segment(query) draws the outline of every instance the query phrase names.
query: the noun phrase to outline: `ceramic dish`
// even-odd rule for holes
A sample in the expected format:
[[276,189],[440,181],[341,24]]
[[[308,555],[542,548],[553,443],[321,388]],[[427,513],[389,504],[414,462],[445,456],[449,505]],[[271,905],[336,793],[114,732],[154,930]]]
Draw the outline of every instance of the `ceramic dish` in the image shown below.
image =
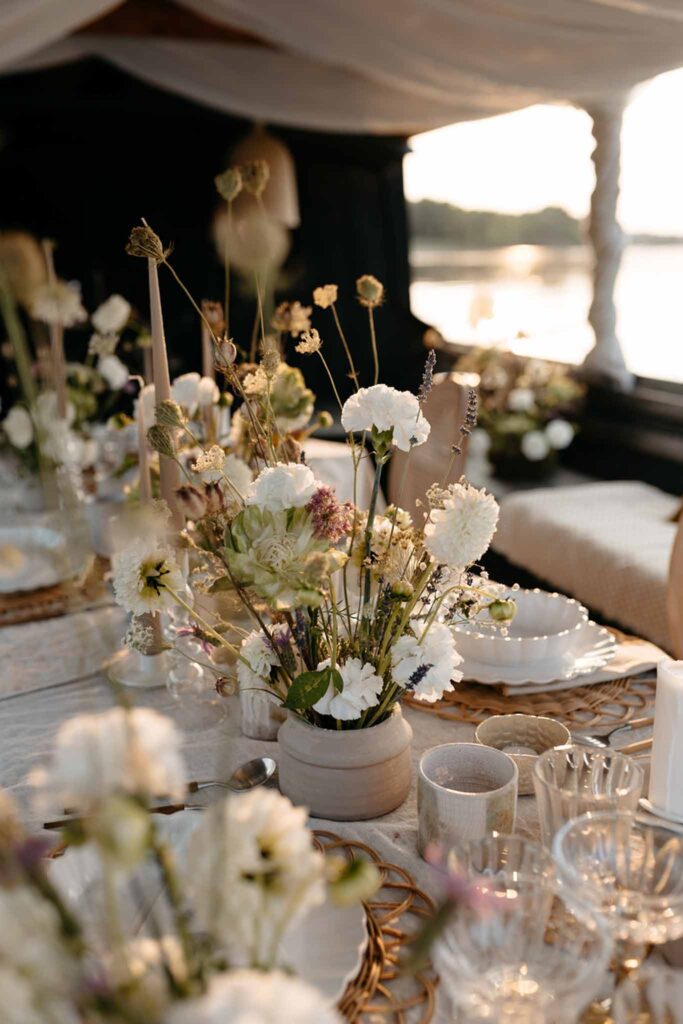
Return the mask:
[[459,652],[466,658],[490,665],[510,667],[519,667],[558,657],[569,651],[588,621],[588,612],[579,602],[564,595],[536,590],[518,590],[513,594],[518,609],[506,635],[498,630],[483,631],[476,622],[453,624]]
[[533,766],[540,754],[549,749],[570,743],[571,735],[568,729],[559,722],[546,717],[521,714],[492,716],[478,726],[475,733],[475,739],[477,743],[498,749],[509,755],[516,764],[519,772],[518,789],[520,795],[527,795],[533,793]]
[[592,673],[604,667],[614,657],[617,642],[612,632],[589,621],[576,637],[572,648],[562,656],[548,659],[527,665],[510,665],[498,666],[480,662],[466,656],[459,668],[463,673],[464,679],[487,685],[505,684],[509,686],[544,685],[562,680],[568,680]]
[[0,526],[0,595],[30,591],[54,585],[74,577],[86,566],[86,557],[81,557],[79,564],[74,564],[74,557],[63,534],[53,528],[37,524],[30,526]]

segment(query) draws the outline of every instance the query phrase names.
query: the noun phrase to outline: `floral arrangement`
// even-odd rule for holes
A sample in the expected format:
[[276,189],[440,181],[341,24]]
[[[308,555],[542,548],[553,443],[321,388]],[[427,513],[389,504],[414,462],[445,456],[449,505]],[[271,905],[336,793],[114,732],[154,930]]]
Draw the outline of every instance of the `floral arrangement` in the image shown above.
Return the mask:
[[458,361],[457,371],[478,376],[477,390],[479,401],[479,430],[473,439],[474,445],[487,452],[489,460],[500,473],[515,476],[531,472],[536,476],[553,468],[559,451],[567,448],[572,442],[576,433],[575,421],[585,389],[564,365],[535,359],[527,359],[496,347],[474,348]]
[[[340,1017],[312,987],[286,973],[282,938],[328,896],[343,905],[371,896],[380,881],[376,867],[362,859],[348,865],[315,850],[305,814],[274,790],[259,789],[212,804],[199,819],[181,859],[174,854],[151,807],[159,797],[181,801],[188,789],[180,748],[181,738],[172,722],[153,710],[117,707],[99,714],[81,715],[61,725],[51,761],[31,774],[38,809],[57,806],[75,809],[61,836],[70,847],[84,847],[96,863],[95,881],[101,896],[74,904],[45,859],[49,844],[25,834],[11,798],[0,790],[0,915],[8,924],[0,936],[0,980],[5,1024],[77,1024],[82,1021],[123,1024],[204,1024],[208,1021],[259,1022],[282,1020],[282,1005],[293,1024],[338,1024]],[[129,933],[121,906],[125,891],[141,893],[141,873],[151,863],[163,881],[162,897],[150,905],[145,934]]]
[[[116,352],[121,348],[145,348],[148,338],[145,327],[136,321],[129,303],[121,295],[113,294],[89,316],[84,308],[78,283],[61,280],[54,275],[51,243],[44,243],[43,250],[31,235],[9,232],[0,235],[0,303],[8,336],[2,353],[15,363],[17,374],[10,375],[9,384],[17,389],[20,398],[7,409],[0,425],[0,440],[26,470],[33,472],[46,463],[54,467],[64,464],[89,469],[97,465],[102,441],[106,440],[104,424],[129,381],[129,369]],[[84,361],[70,361],[64,357],[63,334],[67,329],[91,330]],[[31,344],[25,334],[24,322],[30,327]]]
[[[284,372],[277,344],[262,329],[259,364],[245,377],[235,369],[235,344],[212,333],[217,365],[239,401],[240,430],[248,437],[249,461],[227,452],[219,445],[205,446],[188,469],[180,455],[187,440],[197,442],[183,406],[172,398],[156,405],[156,424],[147,437],[162,458],[178,462],[186,478],[174,497],[187,520],[179,543],[190,551],[193,563],[191,585],[215,593],[228,589],[237,595],[255,626],[251,632],[203,618],[184,597],[180,559],[173,545],[144,537],[113,560],[116,600],[135,617],[157,612],[175,603],[185,607],[206,642],[233,652],[241,688],[263,691],[314,725],[339,730],[373,726],[386,720],[404,693],[435,702],[460,679],[458,650],[448,620],[482,614],[491,625],[511,619],[515,608],[485,576],[476,577],[472,569],[489,545],[497,523],[499,507],[492,496],[461,481],[448,486],[435,482],[418,523],[397,506],[378,512],[381,473],[397,448],[408,453],[426,441],[431,428],[421,409],[432,385],[434,358],[429,356],[418,396],[380,384],[374,313],[383,302],[384,288],[376,278],[366,274],[357,281],[357,299],[367,312],[375,370],[373,384],[361,388],[336,311],[337,286],[328,284],[316,290],[312,301],[322,310],[328,309],[350,362],[349,380],[338,384],[330,373],[320,332],[309,324],[310,309],[293,303],[278,307],[273,318],[275,329],[297,338],[297,350],[322,360],[337,399],[355,474],[363,460],[374,458],[374,486],[368,508],[338,501],[333,490],[318,482],[296,440],[282,435],[276,395]],[[132,233],[128,252],[168,266],[168,251],[146,224]],[[477,403],[472,403],[455,445],[474,428]],[[297,423],[299,401],[291,418]]]

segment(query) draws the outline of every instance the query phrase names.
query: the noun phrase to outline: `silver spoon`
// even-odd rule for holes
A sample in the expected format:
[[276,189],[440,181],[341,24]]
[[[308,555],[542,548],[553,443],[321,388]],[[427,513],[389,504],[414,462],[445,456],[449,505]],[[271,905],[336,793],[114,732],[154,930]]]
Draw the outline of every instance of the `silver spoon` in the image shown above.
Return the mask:
[[614,749],[629,754],[636,753],[648,749],[652,744],[652,737],[620,747],[614,747],[610,741],[620,735],[627,734],[635,729],[652,725],[655,720],[651,717],[636,718],[624,725],[615,728],[605,735],[599,737],[577,732],[573,734],[573,740],[580,744],[586,744],[603,749]]
[[227,782],[212,780],[191,782],[188,787],[189,792],[195,792],[212,787],[224,788],[234,792],[242,792],[265,784],[272,779],[277,771],[277,763],[271,756],[262,756],[249,761],[238,767],[232,774]]

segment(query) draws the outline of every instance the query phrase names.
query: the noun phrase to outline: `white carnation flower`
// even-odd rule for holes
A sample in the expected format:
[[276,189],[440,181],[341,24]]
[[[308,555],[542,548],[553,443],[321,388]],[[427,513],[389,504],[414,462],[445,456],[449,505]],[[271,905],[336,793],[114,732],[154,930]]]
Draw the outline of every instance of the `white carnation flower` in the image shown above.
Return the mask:
[[199,373],[194,372],[190,372],[177,377],[173,382],[171,389],[171,398],[187,410],[192,410],[198,405],[199,393],[200,377]]
[[198,383],[197,390],[197,403],[200,408],[210,407],[218,402],[220,397],[220,391],[215,381],[210,377],[201,377]]
[[61,280],[47,282],[38,286],[33,295],[30,312],[33,318],[48,324],[54,324],[69,328],[88,319],[87,313],[82,304],[80,285],[76,282],[68,282]]
[[91,321],[97,332],[103,335],[120,333],[128,322],[131,311],[131,306],[125,298],[118,294],[113,294],[103,303],[96,310],[91,317]]
[[174,606],[174,600],[167,587],[176,592],[184,587],[184,578],[171,550],[165,547],[147,547],[136,545],[131,548],[118,552],[112,560],[114,593],[116,600],[125,610],[135,615],[158,611]]
[[126,365],[115,355],[107,355],[100,358],[97,365],[97,369],[100,374],[105,380],[111,390],[117,391],[124,387],[129,378],[129,371]]
[[342,423],[346,432],[371,430],[374,426],[377,431],[393,430],[393,444],[401,450],[406,451],[425,442],[429,436],[430,424],[422,414],[417,398],[409,391],[400,391],[383,384],[378,384],[368,388],[362,388],[346,401],[342,410]]
[[575,434],[572,424],[560,417],[549,422],[545,429],[546,436],[552,448],[558,450],[566,449],[573,441]]
[[11,445],[15,448],[22,450],[29,446],[34,436],[33,423],[28,412],[23,406],[15,405],[10,410],[2,423],[2,427]]
[[243,639],[240,653],[249,663],[248,667],[241,661],[237,661],[237,678],[241,689],[265,689],[268,685],[271,669],[279,664],[279,658],[268,641],[267,637],[259,630],[254,630]]
[[[52,390],[47,390],[40,393],[36,401],[34,413],[39,430],[49,432],[53,429],[56,421],[61,419],[58,413],[58,402],[56,392]],[[69,426],[73,424],[76,416],[76,412],[75,408],[71,402],[67,402],[66,420],[65,421]]]
[[265,510],[275,512],[287,509],[303,507],[307,504],[315,492],[322,485],[316,479],[311,469],[303,464],[279,463],[275,466],[263,469],[248,489],[245,500],[247,505],[255,505]]
[[185,869],[187,885],[197,927],[214,937],[234,964],[272,963],[276,957],[285,931],[305,914],[308,909],[323,902],[325,897],[325,859],[313,847],[311,834],[306,826],[307,812],[274,790],[260,788],[239,796],[232,796],[209,807],[190,839]]
[[520,413],[529,411],[535,406],[535,398],[534,393],[530,388],[520,387],[511,389],[508,396],[508,407],[511,411]]
[[446,489],[443,507],[431,511],[430,520],[425,527],[425,540],[428,550],[437,561],[453,569],[462,569],[478,560],[489,546],[497,525],[500,507],[492,495],[465,484],[455,483]]
[[0,887],[0,992],[2,996],[2,1024],[77,1024],[81,1016],[76,1013],[74,1004],[79,978],[79,965],[68,949],[62,936],[59,918],[53,905],[25,885]]
[[540,430],[533,430],[523,435],[520,445],[521,451],[524,456],[528,461],[535,462],[541,461],[549,455],[551,450],[550,442],[545,432]]
[[[318,713],[346,721],[358,719],[364,711],[377,705],[383,686],[383,679],[377,675],[373,666],[356,658],[351,658],[342,666],[337,666],[344,684],[342,691],[338,693],[331,684],[326,693],[313,707]],[[317,665],[318,670],[328,667],[331,663],[329,658]]]
[[117,707],[102,713],[78,715],[63,724],[57,734],[54,752],[48,767],[32,771],[29,780],[38,790],[38,803],[40,807],[53,801],[63,807],[72,807],[84,812],[92,810],[114,795],[127,794],[148,799],[160,796],[181,800],[186,790],[185,770],[180,751],[182,739],[174,723],[168,718],[149,708],[126,709]]
[[441,698],[444,692],[452,690],[454,682],[459,682],[464,675],[456,668],[463,660],[456,650],[455,639],[447,625],[435,621],[426,633],[423,633],[420,639],[405,634],[395,641],[392,647],[392,672],[394,680],[403,688],[410,691],[415,697],[432,703]]
[[213,976],[205,995],[176,1003],[164,1020],[164,1024],[248,1024],[342,1024],[342,1019],[337,1011],[321,993],[300,979],[278,971],[265,973],[253,970],[238,970]]

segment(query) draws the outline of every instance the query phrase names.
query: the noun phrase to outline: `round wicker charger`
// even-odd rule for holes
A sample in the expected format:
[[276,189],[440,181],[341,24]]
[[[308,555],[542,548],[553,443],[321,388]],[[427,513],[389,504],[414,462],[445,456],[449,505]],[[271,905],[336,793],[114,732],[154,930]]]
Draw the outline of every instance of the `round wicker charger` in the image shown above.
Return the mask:
[[403,949],[410,941],[423,919],[431,915],[435,909],[433,901],[416,886],[410,874],[399,866],[383,862],[375,850],[361,842],[342,838],[330,832],[315,830],[315,841],[325,853],[335,852],[350,859],[360,856],[372,860],[381,872],[382,887],[365,906],[368,931],[368,943],[358,975],[350,982],[337,1006],[346,1021],[371,1024],[404,1024],[408,1020],[415,1024],[426,1024],[434,1018],[436,979],[432,972],[401,973],[399,963]]

